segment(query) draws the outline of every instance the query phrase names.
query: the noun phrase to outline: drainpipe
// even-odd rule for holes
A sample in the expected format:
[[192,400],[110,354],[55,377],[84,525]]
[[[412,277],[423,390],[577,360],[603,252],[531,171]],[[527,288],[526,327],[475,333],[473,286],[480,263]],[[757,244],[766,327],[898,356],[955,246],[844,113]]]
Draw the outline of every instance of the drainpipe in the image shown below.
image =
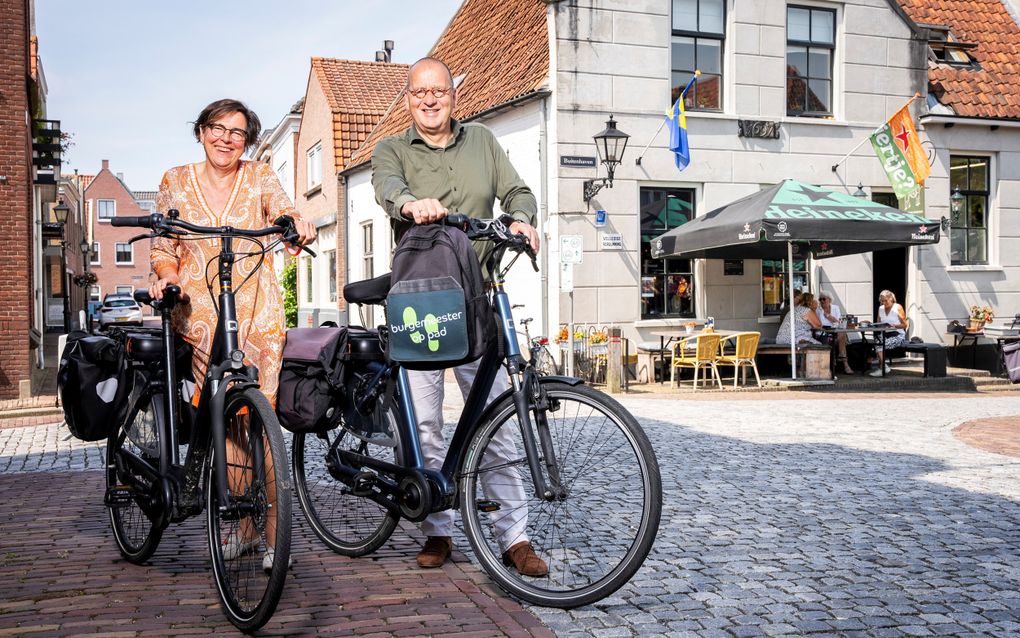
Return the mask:
[[548,190],[548,139],[547,124],[549,101],[548,97],[543,97],[541,103],[540,132],[539,147],[541,199],[539,203],[539,220],[543,247],[540,267],[541,289],[543,293],[544,301],[542,305],[542,324],[544,328],[543,334],[548,338],[552,339],[552,327],[549,323],[550,309],[549,311],[550,300],[559,298],[550,294],[549,285],[550,249],[548,243],[549,233],[547,227],[549,223]]
[[[344,175],[338,173],[337,177],[343,189],[344,197],[342,212],[344,220],[344,237],[342,238],[338,235],[336,239],[343,244],[343,264],[344,282],[349,284],[351,271],[349,260],[349,241],[350,199],[348,184],[348,178]],[[351,307],[347,305],[343,314],[345,320],[343,325],[350,325],[350,313]],[[338,288],[338,307],[343,294],[342,288]],[[339,228],[339,211],[338,213],[338,230]]]

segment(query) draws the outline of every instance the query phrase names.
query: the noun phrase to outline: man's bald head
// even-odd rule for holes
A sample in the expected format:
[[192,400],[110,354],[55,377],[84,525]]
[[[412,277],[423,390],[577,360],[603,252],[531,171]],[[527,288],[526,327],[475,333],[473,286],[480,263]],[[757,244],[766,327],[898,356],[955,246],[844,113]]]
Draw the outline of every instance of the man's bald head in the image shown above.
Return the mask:
[[436,58],[430,57],[424,57],[413,63],[409,68],[407,83],[407,88],[412,88],[412,84],[415,76],[416,71],[420,68],[436,66],[441,67],[447,77],[449,82],[448,86],[453,88],[454,82],[452,72],[448,66],[442,61]]

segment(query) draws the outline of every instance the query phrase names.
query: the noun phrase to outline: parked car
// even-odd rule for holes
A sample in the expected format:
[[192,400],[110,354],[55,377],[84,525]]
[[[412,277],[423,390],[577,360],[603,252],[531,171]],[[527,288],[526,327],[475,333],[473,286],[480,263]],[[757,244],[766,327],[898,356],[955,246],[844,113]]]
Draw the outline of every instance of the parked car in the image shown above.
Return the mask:
[[113,324],[134,325],[142,326],[143,321],[141,308],[131,295],[125,294],[108,294],[104,299],[99,311],[99,323],[101,329]]

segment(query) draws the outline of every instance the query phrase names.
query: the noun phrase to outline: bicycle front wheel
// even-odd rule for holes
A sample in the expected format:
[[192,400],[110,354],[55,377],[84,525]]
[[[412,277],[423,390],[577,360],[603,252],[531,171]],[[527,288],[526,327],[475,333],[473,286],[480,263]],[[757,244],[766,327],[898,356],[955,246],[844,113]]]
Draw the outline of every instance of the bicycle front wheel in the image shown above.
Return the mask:
[[[351,451],[360,455],[400,465],[402,461],[399,432],[392,406],[384,410],[380,400],[370,415],[359,415],[359,424],[347,424],[325,433],[296,433],[293,440],[293,461],[296,490],[307,521],[315,534],[327,547],[340,554],[353,557],[366,555],[375,551],[387,541],[399,521],[399,516],[365,496],[355,494],[353,488],[333,477],[329,468],[336,469],[340,462],[339,451]],[[362,436],[355,436],[351,429],[357,429]]]
[[154,554],[160,542],[163,530],[154,521],[159,519],[164,507],[160,482],[150,473],[142,472],[138,469],[141,464],[149,465],[154,473],[159,466],[158,437],[162,427],[163,407],[163,395],[156,394],[147,396],[135,406],[122,427],[118,428],[108,439],[106,474],[108,509],[115,541],[122,556],[131,563],[142,564]]
[[[650,550],[659,526],[662,497],[660,473],[652,448],[634,417],[609,396],[587,387],[555,382],[542,382],[547,401],[531,408],[542,469],[554,492],[558,485],[558,493],[547,498],[536,493],[512,396],[506,398],[494,410],[492,419],[477,431],[466,453],[460,478],[461,510],[467,535],[477,557],[490,576],[506,591],[528,602],[543,606],[570,608],[594,602],[616,591],[636,573]],[[521,575],[506,550],[528,540],[547,568],[546,574]]]
[[[291,526],[291,496],[285,447],[277,418],[265,397],[255,387],[229,393],[226,399],[224,417],[227,435],[226,458],[221,460],[211,453],[207,479],[208,539],[217,589],[225,614],[233,625],[246,632],[257,630],[270,619],[281,597],[290,560]],[[227,463],[226,501],[222,501],[215,468],[218,463]]]

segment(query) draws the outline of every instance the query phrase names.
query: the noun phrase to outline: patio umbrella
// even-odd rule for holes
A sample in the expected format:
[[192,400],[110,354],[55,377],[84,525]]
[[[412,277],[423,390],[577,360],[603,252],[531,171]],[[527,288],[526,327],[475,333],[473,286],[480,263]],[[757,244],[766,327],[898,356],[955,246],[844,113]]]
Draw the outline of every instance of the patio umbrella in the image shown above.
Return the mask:
[[[860,198],[789,179],[714,210],[652,240],[651,251],[653,258],[676,257],[747,259],[787,259],[791,301],[793,297],[793,259],[795,251],[802,257],[810,254],[817,258],[839,256],[905,246],[937,243],[940,239],[940,222]],[[791,355],[795,356],[796,335],[791,346]]]

